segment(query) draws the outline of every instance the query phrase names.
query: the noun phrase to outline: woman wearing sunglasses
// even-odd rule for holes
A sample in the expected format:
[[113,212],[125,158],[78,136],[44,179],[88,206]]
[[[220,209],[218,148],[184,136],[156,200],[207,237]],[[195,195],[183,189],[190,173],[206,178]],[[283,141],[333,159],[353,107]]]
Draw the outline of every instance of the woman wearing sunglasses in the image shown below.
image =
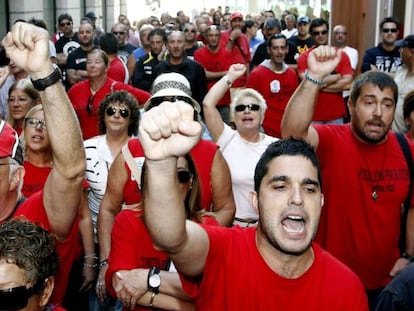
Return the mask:
[[[88,194],[89,208],[92,220],[94,231],[95,250],[93,253],[98,254],[97,221],[101,201],[106,191],[108,173],[114,159],[124,145],[126,144],[130,137],[137,134],[139,119],[139,108],[136,99],[129,93],[125,91],[116,91],[106,96],[99,107],[98,112],[98,127],[100,135],[96,136],[85,141],[84,143],[87,161],[86,164],[86,178],[89,184]],[[101,304],[113,304],[116,302],[109,299],[104,302],[104,297],[100,297]],[[94,304],[98,304],[95,298]],[[103,281],[98,280],[98,284]]]
[[100,104],[106,95],[112,92],[122,90],[127,91],[133,95],[140,105],[146,102],[151,95],[147,92],[133,87],[129,85],[112,79],[107,76],[108,66],[109,62],[107,54],[103,51],[99,49],[94,49],[88,53],[87,58],[86,69],[88,74],[88,78],[73,85],[68,91],[68,95],[78,116],[84,140],[100,134],[98,133],[98,112]]
[[[143,220],[144,206],[136,209],[126,209],[120,212],[116,217],[111,236],[111,250],[108,259],[109,265],[106,275],[107,289],[123,303],[123,310],[147,310],[151,308],[166,310],[195,310],[192,302],[182,289],[178,274],[167,255],[154,247]],[[205,212],[201,207],[201,196],[200,179],[191,156],[178,157],[177,166],[177,180],[185,207],[187,218],[203,225],[219,225],[213,214]],[[144,165],[141,177],[141,185],[144,185],[145,171]],[[155,274],[155,283],[152,282]]]
[[219,146],[222,153],[229,167],[232,179],[232,188],[236,206],[236,213],[234,223],[245,227],[257,225],[258,216],[250,204],[249,198],[249,194],[254,188],[254,169],[261,155],[270,143],[278,139],[260,132],[261,125],[263,121],[267,106],[261,94],[253,89],[248,88],[240,90],[230,105],[230,115],[235,125],[235,130],[224,123],[219,112],[216,108],[216,105],[234,81],[245,73],[247,67],[242,64],[234,64],[230,66],[228,73],[215,84],[209,91],[203,101],[204,113],[204,120],[213,139]]

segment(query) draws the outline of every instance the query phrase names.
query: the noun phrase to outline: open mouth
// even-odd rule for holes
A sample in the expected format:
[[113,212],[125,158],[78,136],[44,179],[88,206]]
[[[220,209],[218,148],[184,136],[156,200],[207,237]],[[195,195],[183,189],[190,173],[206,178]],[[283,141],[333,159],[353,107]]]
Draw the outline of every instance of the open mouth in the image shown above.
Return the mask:
[[305,220],[300,216],[290,215],[285,218],[281,222],[283,227],[286,232],[295,234],[304,232],[305,228]]

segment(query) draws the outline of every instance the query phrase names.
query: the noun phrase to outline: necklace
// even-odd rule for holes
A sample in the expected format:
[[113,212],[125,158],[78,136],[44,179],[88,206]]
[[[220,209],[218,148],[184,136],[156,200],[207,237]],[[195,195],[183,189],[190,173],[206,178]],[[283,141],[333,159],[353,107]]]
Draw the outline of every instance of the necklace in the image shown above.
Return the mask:
[[[370,195],[372,200],[375,201],[378,199],[381,187],[379,183],[383,179],[385,163],[386,159],[388,142],[388,138],[383,145],[383,149],[382,161],[379,166],[379,161],[371,160],[369,163],[369,158],[367,158],[361,150],[358,141],[357,146],[358,152],[363,163],[363,168],[361,169],[364,173],[363,172],[363,177],[370,185],[371,191]],[[372,155],[372,159],[378,159],[378,154],[369,153],[371,157]],[[374,168],[367,164],[372,163],[376,163]]]

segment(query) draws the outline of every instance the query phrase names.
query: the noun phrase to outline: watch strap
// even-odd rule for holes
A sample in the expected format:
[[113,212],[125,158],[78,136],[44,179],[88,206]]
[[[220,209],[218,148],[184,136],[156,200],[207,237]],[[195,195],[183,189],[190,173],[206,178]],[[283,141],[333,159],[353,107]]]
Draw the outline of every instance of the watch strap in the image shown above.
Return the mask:
[[62,79],[62,76],[60,71],[58,67],[56,66],[51,74],[44,78],[35,80],[31,80],[32,83],[35,89],[37,89],[39,91],[43,91],[48,87],[55,84],[56,83]]
[[158,294],[159,290],[159,286],[157,287],[155,287],[151,286],[150,281],[151,277],[154,275],[159,275],[160,273],[160,269],[156,267],[153,267],[149,270],[148,275],[147,282],[148,290],[154,293]]

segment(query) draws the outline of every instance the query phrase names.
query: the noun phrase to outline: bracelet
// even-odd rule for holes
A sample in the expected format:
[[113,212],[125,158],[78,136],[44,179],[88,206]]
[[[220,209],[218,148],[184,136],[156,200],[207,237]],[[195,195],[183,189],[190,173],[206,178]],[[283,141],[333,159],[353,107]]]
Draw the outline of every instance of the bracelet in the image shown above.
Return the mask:
[[44,78],[36,80],[32,80],[31,78],[31,81],[35,89],[37,89],[39,91],[43,91],[48,87],[55,84],[62,79],[62,76],[60,71],[58,67],[56,66],[53,72],[48,76]]
[[325,83],[323,82],[325,81],[317,79],[309,75],[309,73],[306,69],[305,74],[305,79],[309,80],[311,82],[320,86],[321,86]]
[[99,261],[98,265],[99,267],[100,268],[108,264],[108,259],[104,259],[104,260]]
[[90,268],[96,268],[97,266],[97,264],[91,264],[83,263],[84,266]]
[[229,88],[231,87],[232,83],[227,75],[224,75],[223,77],[225,82],[226,82]]
[[412,256],[405,252],[406,253],[403,253],[401,257],[407,260],[411,263],[414,262],[414,256]]
[[94,254],[86,255],[85,254],[84,259],[92,258],[97,260],[98,259],[98,255],[97,257],[96,253],[92,253]]
[[152,292],[149,304],[149,308],[153,308],[153,305],[154,299],[157,294],[158,293]]

